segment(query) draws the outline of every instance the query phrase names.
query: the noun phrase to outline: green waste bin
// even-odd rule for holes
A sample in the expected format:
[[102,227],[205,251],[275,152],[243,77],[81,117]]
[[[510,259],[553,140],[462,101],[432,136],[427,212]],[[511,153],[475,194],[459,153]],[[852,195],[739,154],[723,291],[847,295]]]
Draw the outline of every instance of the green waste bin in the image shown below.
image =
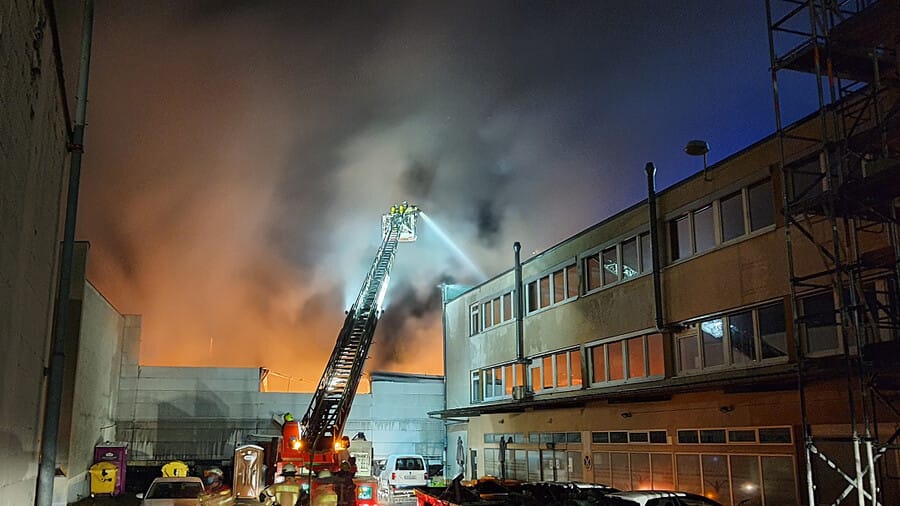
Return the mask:
[[98,494],[113,494],[115,488],[118,469],[115,463],[105,461],[101,461],[91,466],[89,470],[91,478],[91,496],[93,497]]

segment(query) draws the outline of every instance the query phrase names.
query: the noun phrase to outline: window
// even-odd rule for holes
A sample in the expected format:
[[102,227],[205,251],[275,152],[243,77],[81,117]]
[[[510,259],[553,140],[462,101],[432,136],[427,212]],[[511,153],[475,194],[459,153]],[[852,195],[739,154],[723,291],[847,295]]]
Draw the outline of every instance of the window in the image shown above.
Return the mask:
[[721,220],[721,230],[723,242],[731,240],[744,234],[745,230],[743,199],[742,192],[738,192],[729,196],[722,198],[720,202]]
[[622,259],[622,279],[629,279],[637,276],[640,272],[640,267],[638,255],[638,239],[636,237],[621,243]]
[[652,256],[651,241],[649,233],[642,233],[639,237],[641,261],[641,266],[640,273],[652,272]]
[[750,230],[755,231],[770,225],[774,224],[773,188],[771,179],[767,179],[749,187],[748,192],[750,224]]
[[783,303],[779,302],[756,308],[748,309],[701,321],[696,327],[675,336],[675,343],[680,371],[690,371],[725,366],[750,366],[758,364],[765,360],[782,359],[787,356],[787,344]]
[[584,271],[585,290],[589,291],[636,277],[642,273],[649,272],[652,268],[649,233],[643,233],[602,249],[599,253],[592,253],[582,259]]
[[615,247],[605,249],[601,253],[601,260],[603,268],[603,285],[609,285],[619,280],[618,271],[617,247]]
[[762,444],[791,444],[792,442],[791,427],[776,427],[774,428],[759,428],[759,442]]
[[481,302],[470,307],[470,335],[475,335],[502,323],[510,321],[514,318],[514,314],[512,306],[512,292],[508,292],[504,294]]
[[689,257],[692,253],[690,222],[690,215],[684,215],[670,222],[671,252],[672,261]]
[[756,430],[728,430],[728,443],[756,443]]
[[773,192],[771,178],[760,182],[718,199],[696,210],[684,214],[669,221],[670,258],[674,261],[710,250],[718,244],[727,242],[774,224]]
[[802,313],[803,333],[807,354],[824,354],[838,352],[840,344],[837,327],[836,311],[832,291],[805,297],[800,300],[800,308]]
[[652,377],[665,376],[664,359],[661,333],[647,336],[640,336],[623,340],[606,343],[589,348],[591,380],[594,384],[606,382],[640,379]]
[[481,332],[480,313],[480,304],[473,304],[470,309],[470,335],[475,335]]
[[481,384],[481,371],[473,371],[471,377],[471,399],[473,403],[481,402],[483,399]]
[[700,442],[708,444],[724,444],[726,441],[726,431],[723,429],[704,429],[700,431]]
[[697,254],[713,248],[716,244],[713,218],[712,205],[693,212],[694,249]]
[[471,384],[472,394],[472,403],[512,397],[513,386],[521,386],[525,384],[524,371],[524,366],[520,364],[511,363],[477,370],[472,372]]
[[576,266],[572,264],[545,275],[536,280],[528,282],[526,291],[528,312],[532,312],[570,300],[578,295],[577,276]]
[[581,356],[579,348],[532,359],[531,374],[533,388],[534,392],[550,389],[578,387],[582,386]]
[[566,276],[566,290],[567,298],[572,298],[577,297],[579,293],[578,282],[578,275],[576,266],[573,264],[565,268]]
[[788,353],[786,327],[783,301],[778,303],[763,307],[758,310],[761,357],[764,359],[786,357]]
[[601,287],[600,264],[600,260],[597,255],[593,255],[584,259],[585,283],[586,291],[590,291]]
[[678,430],[677,433],[678,444],[698,444],[700,441],[699,436],[699,432],[696,430]]

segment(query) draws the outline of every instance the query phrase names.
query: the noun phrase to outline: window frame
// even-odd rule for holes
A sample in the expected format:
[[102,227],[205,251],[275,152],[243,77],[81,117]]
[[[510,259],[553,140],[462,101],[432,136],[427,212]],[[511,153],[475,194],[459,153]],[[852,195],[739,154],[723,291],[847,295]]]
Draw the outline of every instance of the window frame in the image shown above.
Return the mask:
[[[787,336],[789,328],[788,314],[784,307],[784,299],[775,299],[763,303],[736,308],[682,323],[690,330],[672,334],[673,353],[675,360],[676,375],[684,376],[731,369],[743,369],[788,362],[792,355],[789,346],[789,338],[787,348],[784,355],[776,357],[763,358],[762,349],[762,340],[759,311],[781,303],[783,308],[784,328]],[[741,362],[735,362],[734,355],[730,318],[750,311],[753,330],[753,350],[756,357],[752,360]],[[706,351],[704,347],[701,327],[703,323],[722,319],[722,333],[723,363],[716,365],[707,365]],[[698,350],[700,363],[698,367],[685,368],[681,351],[683,342],[694,338]]]
[[[774,230],[776,223],[777,210],[773,207],[775,202],[774,187],[771,175],[766,177],[724,189],[716,194],[709,200],[695,202],[668,215],[664,220],[667,239],[668,261],[670,265],[710,252],[722,247]],[[771,223],[761,226],[754,230],[751,223],[750,190],[766,184],[770,186],[772,207],[773,218]],[[728,199],[740,195],[743,224],[743,232],[734,237],[726,240],[724,236],[724,222],[722,210],[722,203]],[[696,236],[697,230],[695,222],[695,214],[711,207],[712,212],[713,240],[713,245],[706,250],[698,251]],[[677,236],[677,222],[683,218],[687,220],[687,238],[690,243],[686,249],[690,252],[683,256],[675,257],[674,240]]]
[[[579,346],[541,354],[529,357],[531,363],[528,367],[527,377],[530,383],[531,390],[536,395],[548,393],[585,389],[585,375],[582,366],[584,354],[584,349]],[[565,354],[566,368],[566,377],[567,385],[559,386],[558,381],[559,377],[558,372],[559,357]],[[545,388],[543,379],[547,377],[547,373],[544,369],[544,361],[550,357],[550,378],[552,378],[552,386]],[[575,369],[580,370],[581,384],[573,384],[574,373]],[[535,373],[542,381],[539,389],[534,384]],[[577,364],[573,357],[574,351],[578,353]]]
[[[586,363],[588,386],[592,388],[600,388],[608,386],[660,380],[666,378],[665,366],[662,374],[651,374],[650,339],[653,335],[658,335],[664,340],[665,336],[658,332],[645,331],[601,340],[586,344],[584,348]],[[644,376],[632,376],[629,352],[630,348],[629,341],[641,338],[644,370]],[[611,380],[610,355],[610,345],[621,344],[622,360],[622,378]],[[604,376],[604,381],[594,381],[595,363],[593,350],[602,346]],[[665,352],[663,343],[663,361],[665,365]]]
[[[643,251],[646,243],[646,248],[651,252],[649,261],[652,265],[652,244],[648,230],[641,229],[621,236],[613,241],[609,241],[585,251],[579,255],[577,264],[582,272],[580,278],[584,295],[589,294],[636,279],[653,271],[651,265],[644,265]],[[623,245],[631,241],[635,242],[637,269],[635,275],[628,277],[624,277],[624,262]],[[617,280],[606,282],[605,277],[607,272],[603,265],[603,253],[614,248],[615,250]],[[596,261],[599,265],[599,280],[597,285],[592,287],[588,265],[589,261]]]
[[[525,316],[529,316],[556,306],[570,302],[578,298],[580,292],[578,287],[573,293],[569,288],[568,268],[574,267],[577,273],[578,265],[576,258],[561,263],[536,275],[523,280],[522,285],[524,292],[524,304]],[[563,283],[562,292],[564,299],[557,301],[553,299],[556,292],[555,281],[556,275],[561,273]],[[549,303],[545,306],[541,306],[541,300],[544,295],[541,283],[545,278],[547,282],[547,299]],[[534,285],[534,295],[536,299],[536,304],[532,310],[532,285]]]

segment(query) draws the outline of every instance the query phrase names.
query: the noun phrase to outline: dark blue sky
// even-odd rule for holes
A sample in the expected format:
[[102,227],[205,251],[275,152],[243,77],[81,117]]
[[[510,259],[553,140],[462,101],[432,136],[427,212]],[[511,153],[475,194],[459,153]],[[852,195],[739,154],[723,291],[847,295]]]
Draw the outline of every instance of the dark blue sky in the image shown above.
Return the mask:
[[[318,370],[336,334],[348,294],[355,293],[377,244],[379,216],[392,202],[406,199],[418,203],[489,276],[510,267],[512,241],[521,241],[526,251],[541,250],[646,197],[643,164],[654,160],[660,189],[703,169],[701,160],[682,153],[688,139],[705,139],[711,144],[710,164],[744,148],[775,130],[763,0],[618,1],[614,2],[355,2],[336,7],[329,2],[98,2],[79,232],[94,245],[91,278],[123,311],[144,314],[144,360],[148,363],[218,363],[291,369],[301,362]],[[440,348],[435,284],[442,279],[469,284],[480,280],[432,234],[423,233],[421,243],[400,251],[390,298],[394,316],[385,322],[381,347],[373,351],[375,366],[434,373],[438,360],[415,364],[398,352],[395,337]],[[273,360],[265,345],[236,356],[205,357],[209,348],[241,349],[251,339],[272,344],[291,338],[324,350],[300,361],[293,353]],[[809,96],[785,99],[791,120],[810,110]],[[175,358],[170,351],[173,338],[190,352]]]

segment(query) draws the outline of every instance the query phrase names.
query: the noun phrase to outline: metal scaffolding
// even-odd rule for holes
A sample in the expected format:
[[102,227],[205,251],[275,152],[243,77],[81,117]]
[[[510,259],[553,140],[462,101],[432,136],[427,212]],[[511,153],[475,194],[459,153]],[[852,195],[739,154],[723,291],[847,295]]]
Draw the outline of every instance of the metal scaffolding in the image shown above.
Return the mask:
[[[900,3],[896,0],[766,0],[772,81],[783,178],[785,233],[789,270],[805,460],[805,487],[808,504],[894,504],[900,493],[896,471],[900,413],[894,403],[900,391],[900,341],[898,208],[900,201],[900,79],[897,46],[900,41]],[[811,120],[787,129],[783,121],[792,104],[778,87],[781,76],[806,83],[818,98],[818,107]],[[822,388],[840,389],[847,402],[846,413],[825,413],[813,408],[812,392]],[[819,337],[827,326],[837,328],[832,342]]]

